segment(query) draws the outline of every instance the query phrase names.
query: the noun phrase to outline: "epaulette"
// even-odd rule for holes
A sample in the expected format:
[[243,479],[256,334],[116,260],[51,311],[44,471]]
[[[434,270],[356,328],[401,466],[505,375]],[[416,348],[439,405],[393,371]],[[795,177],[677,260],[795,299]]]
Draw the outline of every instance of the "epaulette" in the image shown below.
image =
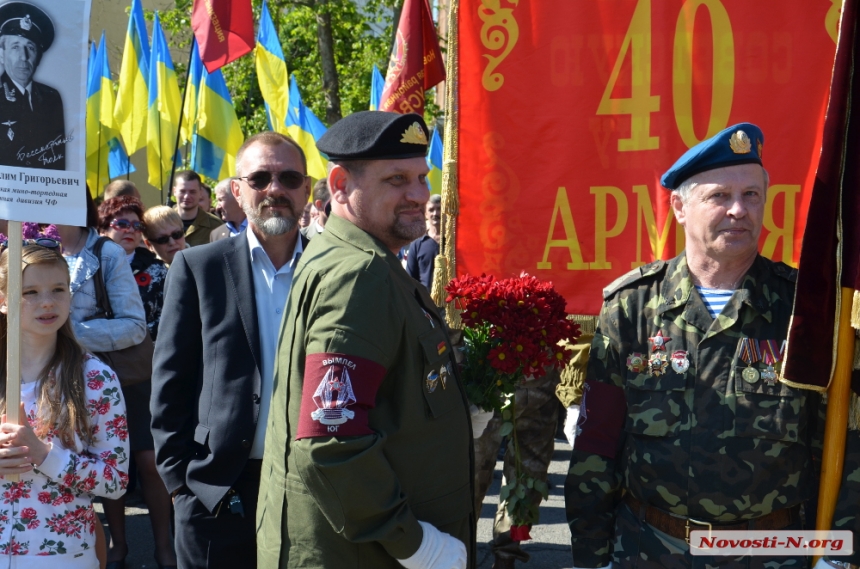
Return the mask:
[[782,262],[772,262],[771,266],[774,273],[779,276],[793,283],[797,282],[798,270]]
[[658,260],[632,270],[613,281],[603,289],[603,298],[606,300],[618,291],[643,278],[655,275],[665,269],[667,263],[662,260]]

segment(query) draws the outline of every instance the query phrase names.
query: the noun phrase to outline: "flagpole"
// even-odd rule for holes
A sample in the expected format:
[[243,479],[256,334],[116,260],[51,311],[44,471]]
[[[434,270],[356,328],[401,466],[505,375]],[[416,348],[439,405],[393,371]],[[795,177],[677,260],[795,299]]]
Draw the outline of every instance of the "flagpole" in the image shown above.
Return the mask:
[[186,72],[186,83],[183,90],[183,96],[180,111],[178,127],[174,149],[172,156],[172,166],[170,178],[170,186],[172,189],[176,167],[176,162],[175,157],[178,152],[181,135],[181,131],[185,104],[187,96],[190,73],[192,62],[192,58],[194,50],[195,40],[192,38],[191,47],[189,54]]

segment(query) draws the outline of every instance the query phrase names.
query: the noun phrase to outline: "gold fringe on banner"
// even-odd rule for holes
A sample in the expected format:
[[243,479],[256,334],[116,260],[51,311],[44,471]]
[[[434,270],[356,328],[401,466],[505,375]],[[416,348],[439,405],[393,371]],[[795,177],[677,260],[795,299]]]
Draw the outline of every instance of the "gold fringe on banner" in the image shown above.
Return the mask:
[[[459,212],[458,185],[458,144],[459,108],[458,89],[459,67],[459,42],[458,34],[459,0],[450,0],[446,70],[446,112],[443,160],[442,187],[441,195],[442,225],[440,255],[435,259],[434,279],[431,290],[432,297],[437,306],[444,306],[446,296],[444,288],[450,280],[456,276],[456,225]],[[451,303],[445,306],[449,327],[456,329],[463,329],[459,313]]]
[[597,317],[588,315],[569,315],[568,319],[573,321],[579,324],[581,333],[584,335],[594,335],[596,329]]
[[[860,397],[856,393],[852,392],[849,407],[848,429],[857,431],[860,430]],[[855,337],[855,348],[854,355],[853,370],[860,370],[860,338]],[[854,308],[857,308],[857,294],[855,291],[854,304]]]
[[851,316],[851,323],[852,327],[856,329],[860,329],[860,291],[855,290],[853,296],[853,300]]

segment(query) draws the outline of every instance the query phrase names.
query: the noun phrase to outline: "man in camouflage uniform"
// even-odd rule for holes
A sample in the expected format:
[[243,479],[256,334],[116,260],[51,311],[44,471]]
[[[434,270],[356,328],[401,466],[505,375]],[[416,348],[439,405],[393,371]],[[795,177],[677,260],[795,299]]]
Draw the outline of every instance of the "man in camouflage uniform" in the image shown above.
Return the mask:
[[[557,424],[559,404],[554,391],[559,382],[559,371],[554,369],[541,378],[524,382],[516,389],[515,398],[517,436],[522,464],[529,476],[546,482],[548,470],[554,450],[554,440]],[[500,431],[502,420],[500,415],[496,412],[481,436],[475,439],[475,511],[480,513],[485,495],[491,484],[502,437]],[[500,501],[495,515],[492,548],[495,557],[493,569],[513,569],[516,560],[527,562],[530,556],[520,548],[519,542],[511,541],[510,532],[512,521],[506,510],[504,502]],[[514,452],[509,442],[504,457],[503,475],[506,482],[515,478]],[[538,491],[532,490],[529,497],[532,503],[539,504],[543,498]]]
[[[687,247],[683,254],[667,262],[658,261],[623,276],[604,290],[604,300],[591,350],[578,433],[565,488],[567,517],[571,530],[574,567],[684,568],[691,567],[781,568],[810,566],[811,557],[721,557],[691,556],[686,532],[699,529],[772,530],[811,529],[818,478],[824,406],[818,393],[790,386],[780,380],[781,353],[791,315],[796,271],[757,255],[757,247],[766,199],[767,177],[761,162],[763,135],[755,125],[740,123],[689,150],[660,180],[672,193],[673,212],[685,231]],[[859,509],[856,494],[839,503],[834,518],[853,529]],[[857,463],[856,451],[846,462],[846,478]],[[720,311],[714,297],[722,291],[729,299]]]

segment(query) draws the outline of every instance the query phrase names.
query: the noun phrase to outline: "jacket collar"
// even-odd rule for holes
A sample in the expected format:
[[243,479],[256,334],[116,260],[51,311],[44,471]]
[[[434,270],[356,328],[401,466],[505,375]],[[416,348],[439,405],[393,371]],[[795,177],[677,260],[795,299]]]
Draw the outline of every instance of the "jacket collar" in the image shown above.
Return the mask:
[[246,230],[234,237],[224,240],[226,249],[223,254],[225,262],[225,271],[236,301],[245,335],[254,357],[257,368],[261,371],[261,352],[256,304],[252,275],[250,250]]
[[688,323],[703,331],[707,331],[706,338],[728,329],[741,319],[744,307],[770,322],[773,317],[764,284],[769,270],[763,257],[758,255],[736,290],[723,312],[715,319],[711,318],[706,306],[696,290],[690,275],[685,252],[668,262],[666,277],[661,287],[660,304],[657,311],[661,314],[683,308],[682,318]]

